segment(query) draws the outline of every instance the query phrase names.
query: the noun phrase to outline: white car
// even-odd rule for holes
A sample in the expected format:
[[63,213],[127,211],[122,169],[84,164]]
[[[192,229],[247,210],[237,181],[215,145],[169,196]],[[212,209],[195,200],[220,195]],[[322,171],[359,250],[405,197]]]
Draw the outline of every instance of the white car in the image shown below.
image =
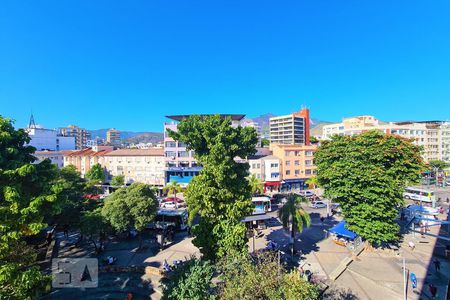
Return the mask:
[[315,194],[312,192],[307,190],[303,190],[298,193],[301,196],[309,198],[309,197],[313,197]]
[[310,207],[318,209],[316,208],[323,208],[327,207],[327,204],[321,201],[315,201],[311,203]]

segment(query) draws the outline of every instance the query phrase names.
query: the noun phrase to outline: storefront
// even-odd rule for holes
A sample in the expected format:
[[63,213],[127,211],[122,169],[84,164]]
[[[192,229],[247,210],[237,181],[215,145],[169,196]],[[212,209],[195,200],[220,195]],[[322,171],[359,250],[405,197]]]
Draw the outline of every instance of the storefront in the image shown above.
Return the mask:
[[264,193],[269,192],[279,192],[281,187],[281,182],[279,181],[271,181],[269,182],[265,182],[264,185]]
[[289,192],[299,190],[304,190],[308,188],[307,184],[305,183],[306,179],[284,179],[286,180],[282,181],[281,192]]

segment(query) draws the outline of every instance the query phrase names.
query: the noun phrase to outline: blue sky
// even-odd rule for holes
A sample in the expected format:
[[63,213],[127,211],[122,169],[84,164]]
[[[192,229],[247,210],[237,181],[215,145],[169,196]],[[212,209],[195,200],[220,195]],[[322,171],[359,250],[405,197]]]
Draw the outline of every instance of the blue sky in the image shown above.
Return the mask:
[[286,114],[299,109],[302,104],[310,107],[312,116],[324,120],[338,121],[343,117],[361,114],[371,114],[383,120],[430,119],[450,119],[450,1],[263,1],[151,1],[49,1],[4,1],[0,10],[0,114],[15,119],[17,127],[26,125],[32,108],[37,122],[51,128],[74,123],[90,129],[113,127],[123,130],[148,131],[161,131],[165,115],[197,113],[244,113],[251,117],[265,113]]

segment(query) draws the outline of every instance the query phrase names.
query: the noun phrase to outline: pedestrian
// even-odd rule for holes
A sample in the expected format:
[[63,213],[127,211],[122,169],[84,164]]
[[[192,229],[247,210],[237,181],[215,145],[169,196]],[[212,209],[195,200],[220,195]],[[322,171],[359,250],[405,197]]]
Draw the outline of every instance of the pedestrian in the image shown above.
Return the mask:
[[439,272],[440,271],[441,263],[438,259],[435,258],[433,262],[434,263],[436,272]]
[[64,237],[68,238],[69,237],[68,232],[69,226],[70,225],[66,224],[64,226]]
[[411,241],[409,241],[408,244],[412,251],[414,251],[415,247],[415,244]]
[[324,217],[322,215],[320,219],[323,226],[324,223]]
[[402,222],[405,218],[405,214],[402,208],[401,214],[401,218],[400,218]]
[[410,275],[410,279],[412,284],[412,288],[415,289],[417,288],[417,278],[415,274],[415,273],[412,272]]
[[429,289],[433,299],[435,299],[437,294],[437,287],[435,286],[431,283],[429,285]]

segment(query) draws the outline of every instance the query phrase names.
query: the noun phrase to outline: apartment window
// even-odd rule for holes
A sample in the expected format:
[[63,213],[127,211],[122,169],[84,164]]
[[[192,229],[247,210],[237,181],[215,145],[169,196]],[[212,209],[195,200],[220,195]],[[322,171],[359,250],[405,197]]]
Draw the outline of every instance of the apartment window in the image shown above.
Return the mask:
[[176,152],[172,151],[169,151],[165,152],[165,157],[176,157]]
[[301,155],[301,151],[295,151],[294,155],[296,156],[300,156]]
[[290,154],[290,151],[285,151],[285,155],[287,158]]
[[290,175],[290,170],[286,170],[285,174],[288,175]]
[[189,152],[185,151],[182,151],[178,152],[178,157],[189,157]]
[[313,161],[311,160],[305,160],[305,165],[308,166],[312,166],[313,165]]
[[299,166],[300,165],[300,161],[299,160],[295,160],[294,164],[295,166]]
[[269,166],[272,168],[278,168],[278,164],[277,163],[273,163]]
[[308,156],[313,156],[313,151],[305,151],[305,155]]
[[306,169],[305,172],[306,175],[311,175],[312,174],[312,170],[310,169]]
[[300,174],[300,170],[295,170],[294,174],[295,172],[295,175],[299,175]]
[[258,162],[257,166],[258,170],[260,168],[260,164]]
[[170,147],[175,148],[176,146],[176,142],[174,141],[167,141],[169,142],[165,142],[165,147]]
[[187,144],[183,142],[178,142],[178,147],[185,147],[183,148],[187,147]]
[[288,160],[285,162],[286,166],[290,166],[290,161]]

